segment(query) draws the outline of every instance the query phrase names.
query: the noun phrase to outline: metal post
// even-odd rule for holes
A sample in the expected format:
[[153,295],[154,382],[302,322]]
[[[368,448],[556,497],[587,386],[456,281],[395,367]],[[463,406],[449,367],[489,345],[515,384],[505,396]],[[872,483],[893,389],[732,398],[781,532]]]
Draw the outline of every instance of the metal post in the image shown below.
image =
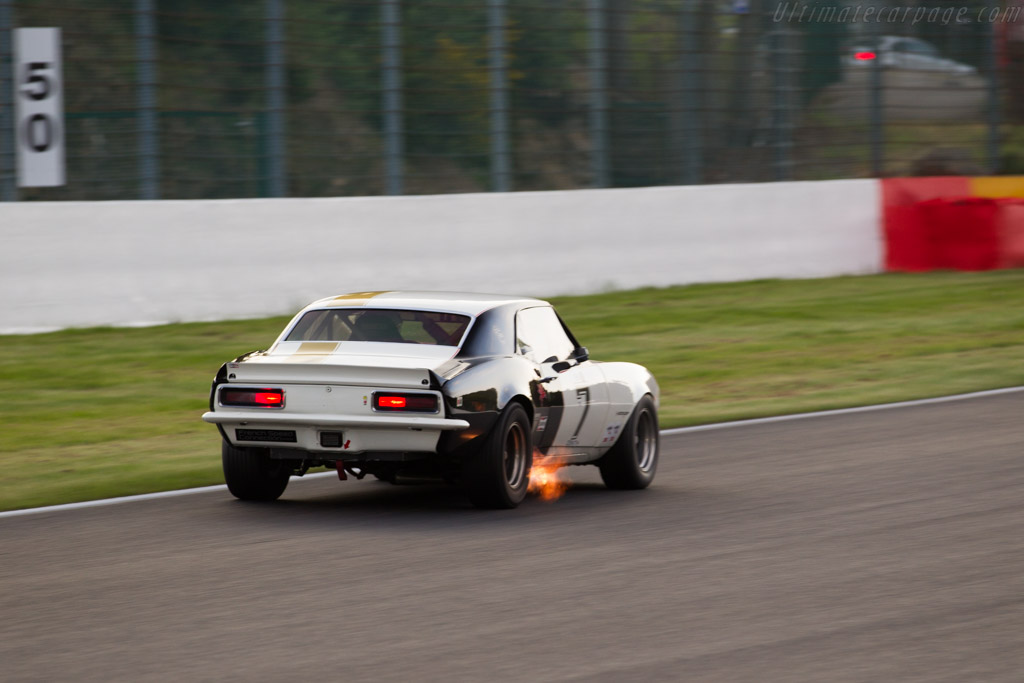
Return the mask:
[[[734,19],[738,25],[735,46],[733,50],[733,60],[727,112],[727,144],[731,147],[745,148],[749,146],[753,126],[751,120],[752,111],[750,94],[752,82],[751,73],[755,65],[758,39],[758,23],[761,18],[757,13],[758,5],[755,0],[747,0],[746,12],[734,13]],[[783,58],[786,46],[784,37],[780,37]],[[772,68],[777,70],[779,66],[776,61]]]
[[703,57],[699,43],[699,0],[685,0],[680,16],[682,41],[680,65],[681,69],[680,85],[682,104],[680,115],[680,125],[683,142],[681,146],[682,154],[682,183],[689,185],[701,184],[703,176],[703,144],[702,101]]
[[488,32],[490,84],[490,124],[491,178],[492,190],[498,192],[507,192],[510,188],[510,172],[508,119],[507,104],[507,83],[504,36],[505,24],[505,0],[488,0]]
[[382,98],[386,184],[385,192],[389,195],[403,195],[403,131],[401,83],[400,0],[381,0],[382,86]]
[[[988,172],[994,175],[1000,172],[1000,124],[1001,120],[999,79],[1001,75],[999,68],[997,52],[997,22],[990,22],[988,28],[988,40],[986,57],[988,77]],[[998,13],[1000,5],[999,0],[987,0],[988,16],[993,16]]]
[[135,37],[136,41],[137,83],[136,105],[138,110],[139,129],[137,134],[138,149],[139,199],[156,199],[160,198],[159,137],[156,84],[157,76],[155,0],[135,0]]
[[13,117],[14,96],[12,78],[12,46],[11,42],[13,22],[12,3],[8,0],[0,0],[0,201],[17,201],[17,191],[15,171]]
[[592,185],[597,188],[608,187],[610,183],[608,135],[607,43],[607,29],[605,23],[605,13],[604,0],[588,0],[587,9],[590,38],[589,55],[590,89],[589,119],[592,150],[591,155]]
[[781,26],[772,32],[771,39],[773,48],[772,52],[774,96],[773,119],[774,123],[775,179],[779,181],[792,179],[793,117],[796,102],[794,85],[793,50],[791,45],[794,39],[793,31]]
[[869,103],[869,129],[872,175],[876,177],[882,177],[884,170],[883,145],[884,141],[883,120],[883,76],[881,60],[879,23],[875,22],[867,22],[872,35],[872,49],[877,57],[871,60],[870,72]]
[[265,196],[282,197],[287,195],[286,176],[285,121],[284,6],[282,0],[266,0],[265,11],[265,74],[267,127],[267,172]]

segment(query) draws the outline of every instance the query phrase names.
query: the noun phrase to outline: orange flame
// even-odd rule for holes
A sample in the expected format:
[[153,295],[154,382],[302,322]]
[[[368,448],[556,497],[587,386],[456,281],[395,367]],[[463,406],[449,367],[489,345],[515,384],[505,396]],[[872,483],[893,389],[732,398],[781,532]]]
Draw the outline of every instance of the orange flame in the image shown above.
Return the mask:
[[541,499],[548,502],[556,500],[562,496],[572,484],[569,478],[560,473],[563,471],[558,462],[551,460],[538,462],[536,459],[530,471],[530,477],[528,490],[532,493],[538,494]]

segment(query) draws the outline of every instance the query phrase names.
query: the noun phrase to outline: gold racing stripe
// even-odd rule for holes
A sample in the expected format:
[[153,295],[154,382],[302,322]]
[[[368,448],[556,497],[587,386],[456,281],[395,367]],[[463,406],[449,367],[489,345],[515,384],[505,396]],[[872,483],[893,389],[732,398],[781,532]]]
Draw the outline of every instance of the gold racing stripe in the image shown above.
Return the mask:
[[330,307],[341,306],[348,307],[365,305],[367,301],[381,294],[387,293],[391,290],[380,291],[358,292],[342,295],[335,298],[326,305]]
[[[313,341],[301,343],[297,350],[291,355],[282,358],[282,362],[291,363],[312,364],[321,363],[328,359],[338,348],[339,342],[320,342]],[[336,297],[325,305],[329,307],[349,307],[362,306],[371,299],[381,294],[387,293],[392,290],[356,292]]]
[[308,342],[302,342],[295,353],[304,355],[313,354],[320,354],[318,355],[330,354],[337,350],[340,342],[324,342],[310,341]]
[[282,359],[284,363],[313,364],[324,362],[339,346],[339,342],[313,342],[303,342],[294,353]]

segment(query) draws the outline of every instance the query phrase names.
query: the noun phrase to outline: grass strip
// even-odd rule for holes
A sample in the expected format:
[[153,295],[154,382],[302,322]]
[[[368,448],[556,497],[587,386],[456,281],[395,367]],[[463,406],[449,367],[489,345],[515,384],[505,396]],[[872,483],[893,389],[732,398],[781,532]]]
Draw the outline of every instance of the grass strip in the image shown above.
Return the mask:
[[[635,361],[653,370],[662,388],[661,426],[671,427],[912,399],[1024,384],[1024,270],[975,273],[894,274],[830,279],[709,284],[551,299],[594,359]],[[220,483],[219,438],[214,427],[200,421],[213,374],[224,360],[271,343],[288,318],[181,324],[147,328],[93,328],[37,335],[0,337],[0,394],[5,398],[0,436],[0,509],[13,509]]]

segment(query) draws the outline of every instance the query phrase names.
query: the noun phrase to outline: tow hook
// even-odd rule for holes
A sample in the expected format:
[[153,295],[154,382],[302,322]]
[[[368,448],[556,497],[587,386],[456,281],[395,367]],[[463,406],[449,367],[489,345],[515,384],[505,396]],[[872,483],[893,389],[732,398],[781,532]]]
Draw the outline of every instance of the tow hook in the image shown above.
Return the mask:
[[346,472],[354,476],[357,480],[361,480],[366,476],[367,471],[345,465],[343,461],[339,460],[335,463],[338,473],[339,480],[347,480],[348,478]]

